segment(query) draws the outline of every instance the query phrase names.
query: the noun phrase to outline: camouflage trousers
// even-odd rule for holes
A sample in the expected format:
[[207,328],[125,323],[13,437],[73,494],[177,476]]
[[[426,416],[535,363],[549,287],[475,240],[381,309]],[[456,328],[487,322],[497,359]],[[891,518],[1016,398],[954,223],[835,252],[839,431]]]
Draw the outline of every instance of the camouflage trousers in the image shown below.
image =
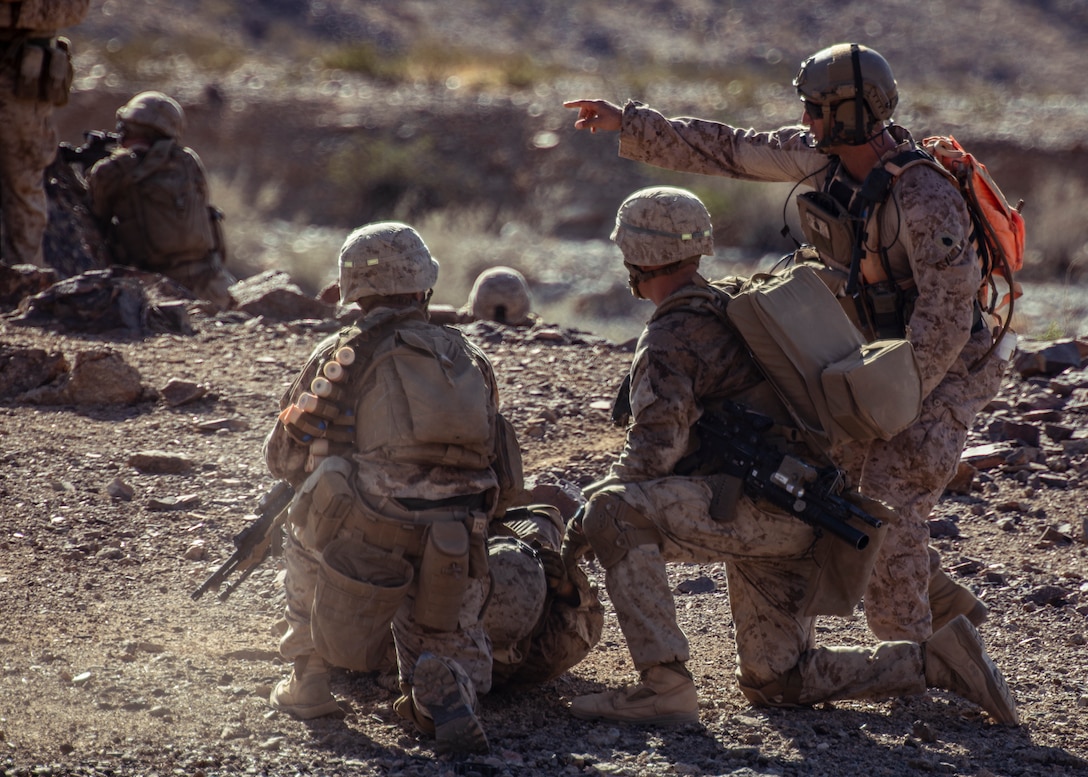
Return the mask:
[[42,242],[47,223],[47,200],[43,182],[44,170],[53,161],[59,140],[52,121],[52,103],[16,98],[13,93],[14,87],[12,70],[0,67],[0,189],[0,234],[0,264],[43,264]]
[[997,393],[1006,363],[991,358],[977,372],[964,377],[950,377],[925,399],[919,421],[889,441],[874,441],[859,459],[843,464],[847,470],[860,473],[860,490],[866,495],[883,501],[895,509],[895,518],[891,521],[864,596],[866,617],[873,634],[882,639],[924,641],[933,633],[928,590],[930,577],[940,568],[940,554],[929,546],[928,518],[955,472],[966,440],[970,420]]
[[629,549],[606,573],[606,585],[637,670],[690,658],[688,639],[677,623],[675,605],[666,571],[666,562],[725,563],[737,654],[736,678],[747,697],[771,704],[806,704],[849,698],[883,698],[925,691],[921,646],[907,642],[883,643],[868,647],[820,647],[815,644],[814,618],[799,614],[816,569],[812,558],[813,530],[801,521],[778,511],[760,509],[747,498],[742,498],[732,519],[716,520],[709,516],[711,489],[704,479],[677,477],[607,488],[595,495],[614,494],[651,521],[661,536],[659,544],[642,544]]
[[[464,671],[472,682],[476,692],[482,695],[490,691],[492,666],[491,645],[482,626],[481,615],[490,590],[490,580],[486,577],[471,580],[463,601],[457,631],[438,632],[423,628],[413,617],[416,590],[414,584],[397,610],[392,622],[391,631],[401,685],[410,685],[414,667],[420,655],[427,652],[455,661]],[[302,544],[293,529],[288,534],[285,550],[285,593],[286,603],[279,647],[281,655],[289,661],[316,652],[311,626],[311,613],[315,597],[320,562],[318,552]],[[414,562],[418,576],[418,559],[407,559]]]

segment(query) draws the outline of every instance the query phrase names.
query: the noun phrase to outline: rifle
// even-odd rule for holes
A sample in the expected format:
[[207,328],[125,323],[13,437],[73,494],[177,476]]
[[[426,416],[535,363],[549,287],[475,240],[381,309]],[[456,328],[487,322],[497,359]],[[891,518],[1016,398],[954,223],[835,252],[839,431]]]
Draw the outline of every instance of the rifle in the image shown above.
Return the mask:
[[721,472],[741,478],[745,492],[752,499],[763,498],[812,526],[819,532],[825,530],[861,551],[869,544],[869,536],[847,522],[851,516],[874,528],[879,528],[883,522],[838,495],[841,488],[841,472],[833,467],[818,469],[794,457],[778,452],[763,442],[763,437],[774,423],[770,417],[727,401],[721,414],[704,414],[696,423],[702,445],[706,446]]
[[280,529],[287,515],[287,509],[294,497],[294,490],[288,482],[281,481],[260,499],[256,519],[240,531],[233,539],[235,552],[190,595],[193,600],[198,600],[208,589],[218,589],[234,571],[240,571],[241,575],[218,595],[219,601],[225,601],[269,555],[279,555],[282,549],[282,533]]
[[99,160],[109,156],[114,149],[120,144],[121,134],[97,130],[92,130],[83,132],[85,143],[77,147],[65,142],[59,143],[59,155],[64,162],[71,164],[80,164],[85,170],[89,169]]

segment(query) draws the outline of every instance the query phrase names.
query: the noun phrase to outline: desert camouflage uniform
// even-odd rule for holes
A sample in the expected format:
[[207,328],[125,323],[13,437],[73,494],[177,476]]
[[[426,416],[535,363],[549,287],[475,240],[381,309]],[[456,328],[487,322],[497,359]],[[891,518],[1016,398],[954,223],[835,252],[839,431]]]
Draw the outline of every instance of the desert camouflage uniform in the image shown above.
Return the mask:
[[[487,575],[472,578],[462,601],[458,628],[451,632],[434,632],[417,624],[412,614],[415,584],[397,611],[392,626],[402,684],[411,684],[410,673],[423,651],[454,660],[472,681],[470,690],[483,695],[491,687],[492,651],[480,620],[490,587]],[[356,454],[357,471],[356,490],[380,505],[383,501],[404,499],[433,501],[477,496],[483,497],[479,511],[484,520],[494,507],[498,485],[494,469],[465,469],[449,466],[432,466],[394,459],[380,450],[368,455]],[[310,612],[315,594],[319,554],[300,540],[301,531],[293,527],[286,546],[286,630],[280,639],[280,653],[290,660],[315,652]],[[298,487],[305,478],[308,449],[291,438],[278,421],[265,441],[264,452],[271,473]],[[338,334],[321,341],[291,388],[281,397],[281,409],[291,404],[307,388],[338,342]],[[391,336],[393,329],[431,327],[421,309],[408,312],[379,307],[368,313],[368,320],[384,322]],[[491,391],[491,402],[497,407],[496,383],[490,363],[478,349],[470,348],[470,353]],[[390,501],[386,510],[411,517],[422,515],[397,508]],[[362,397],[365,387],[354,385],[349,387],[356,397]],[[351,535],[356,529],[346,523],[339,536]],[[467,519],[474,508],[450,508],[446,513],[461,509]],[[404,557],[414,564],[418,576],[419,558]]]
[[[133,150],[121,148],[92,167],[87,176],[88,191],[93,214],[106,224],[112,251],[117,262],[165,275],[191,291],[199,298],[207,300],[224,309],[233,307],[234,301],[227,288],[237,281],[224,267],[222,257],[217,250],[208,211],[208,189],[205,168],[196,153],[172,139],[159,139],[147,149]],[[193,181],[200,202],[189,206],[197,211],[196,221],[199,227],[173,236],[169,247],[171,252],[165,260],[155,252],[166,247],[153,248],[147,245],[147,233],[155,231],[145,227],[122,229],[116,225],[137,223],[155,212],[141,203],[144,195],[138,182],[150,176],[164,176],[171,181]]]
[[12,41],[21,37],[38,40],[54,38],[59,29],[78,24],[88,12],[89,0],[26,0],[18,3],[0,2],[0,145],[0,215],[2,219],[0,250],[0,262],[7,264],[31,263],[42,265],[42,240],[47,223],[47,203],[43,180],[44,171],[55,156],[58,140],[52,120],[53,104],[49,101],[15,97],[17,45]]
[[[993,342],[987,326],[974,327],[974,302],[981,278],[977,258],[968,238],[971,221],[953,184],[926,164],[909,168],[894,186],[886,206],[875,210],[880,222],[866,225],[873,248],[883,237],[895,279],[912,279],[919,293],[905,332],[917,355],[925,396],[920,421],[888,442],[877,441],[866,451],[844,451],[841,460],[860,479],[861,491],[894,507],[899,518],[890,526],[865,595],[866,616],[873,633],[883,639],[925,640],[932,632],[928,592],[931,564],[939,564],[939,558],[928,549],[927,518],[954,472],[973,418],[998,391],[1006,363],[992,357],[974,374],[968,370]],[[669,119],[634,100],[624,107],[619,148],[620,156],[674,170],[766,182],[800,182],[820,190],[830,169],[828,156],[810,147],[804,128],[798,126],[760,132],[693,118]],[[901,145],[897,152],[906,148],[910,138],[902,128],[891,127]],[[841,260],[835,269],[847,269]]]
[[666,572],[665,562],[725,562],[736,640],[739,684],[749,699],[763,703],[809,704],[843,698],[880,698],[922,692],[925,687],[921,648],[910,642],[881,643],[871,647],[816,647],[812,617],[800,614],[817,570],[813,557],[814,531],[810,526],[776,508],[742,497],[733,516],[711,517],[712,478],[672,476],[671,472],[696,446],[690,430],[705,408],[716,400],[730,399],[786,423],[788,416],[763,379],[737,336],[717,317],[675,305],[690,286],[662,301],[639,341],[631,369],[631,422],[621,456],[592,495],[589,509],[603,495],[617,496],[651,522],[660,540],[637,536],[621,560],[606,569],[606,585],[637,669],[690,659],[688,640],[676,622],[675,606]]

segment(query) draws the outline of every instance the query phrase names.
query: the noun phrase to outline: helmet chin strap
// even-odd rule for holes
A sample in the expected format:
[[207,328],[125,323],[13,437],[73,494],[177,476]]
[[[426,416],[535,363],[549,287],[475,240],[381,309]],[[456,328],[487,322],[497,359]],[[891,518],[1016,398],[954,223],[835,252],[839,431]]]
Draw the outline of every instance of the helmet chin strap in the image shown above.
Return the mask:
[[639,284],[655,277],[671,274],[690,264],[697,264],[701,259],[701,255],[696,255],[679,261],[647,269],[638,266],[625,261],[624,264],[629,274],[629,286],[633,295],[639,299],[647,299],[639,290]]

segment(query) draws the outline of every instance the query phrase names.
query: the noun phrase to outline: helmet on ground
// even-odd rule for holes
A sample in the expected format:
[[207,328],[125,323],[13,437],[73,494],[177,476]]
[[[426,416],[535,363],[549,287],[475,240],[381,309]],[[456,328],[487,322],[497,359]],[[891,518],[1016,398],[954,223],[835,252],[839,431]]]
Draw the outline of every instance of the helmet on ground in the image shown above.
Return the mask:
[[179,137],[184,127],[184,112],[180,105],[172,98],[160,92],[153,91],[139,93],[119,109],[116,114],[118,121],[125,125],[148,128],[161,135],[174,139]]
[[611,239],[622,251],[625,263],[639,267],[656,267],[675,263],[694,257],[713,254],[714,248],[710,215],[705,206],[693,193],[683,189],[671,187],[650,187],[638,191],[628,197],[620,206]]
[[861,145],[868,141],[873,124],[890,120],[898,102],[897,85],[888,62],[875,50],[856,43],[842,43],[823,49],[805,60],[793,82],[812,119],[826,121],[823,145],[834,144]]
[[518,664],[524,659],[517,645],[532,633],[542,615],[547,592],[547,581],[539,556],[528,544],[516,538],[503,536],[488,539],[488,563],[492,579],[492,591],[483,619],[483,625],[493,644],[494,660],[506,664]]
[[521,326],[529,320],[531,307],[528,285],[523,275],[515,269],[503,266],[487,269],[477,277],[470,294],[468,306],[474,318]]
[[345,304],[372,296],[385,296],[423,292],[432,289],[437,279],[439,266],[420,236],[412,227],[398,222],[380,222],[358,228],[350,234],[341,248],[339,256],[339,282],[341,303]]

